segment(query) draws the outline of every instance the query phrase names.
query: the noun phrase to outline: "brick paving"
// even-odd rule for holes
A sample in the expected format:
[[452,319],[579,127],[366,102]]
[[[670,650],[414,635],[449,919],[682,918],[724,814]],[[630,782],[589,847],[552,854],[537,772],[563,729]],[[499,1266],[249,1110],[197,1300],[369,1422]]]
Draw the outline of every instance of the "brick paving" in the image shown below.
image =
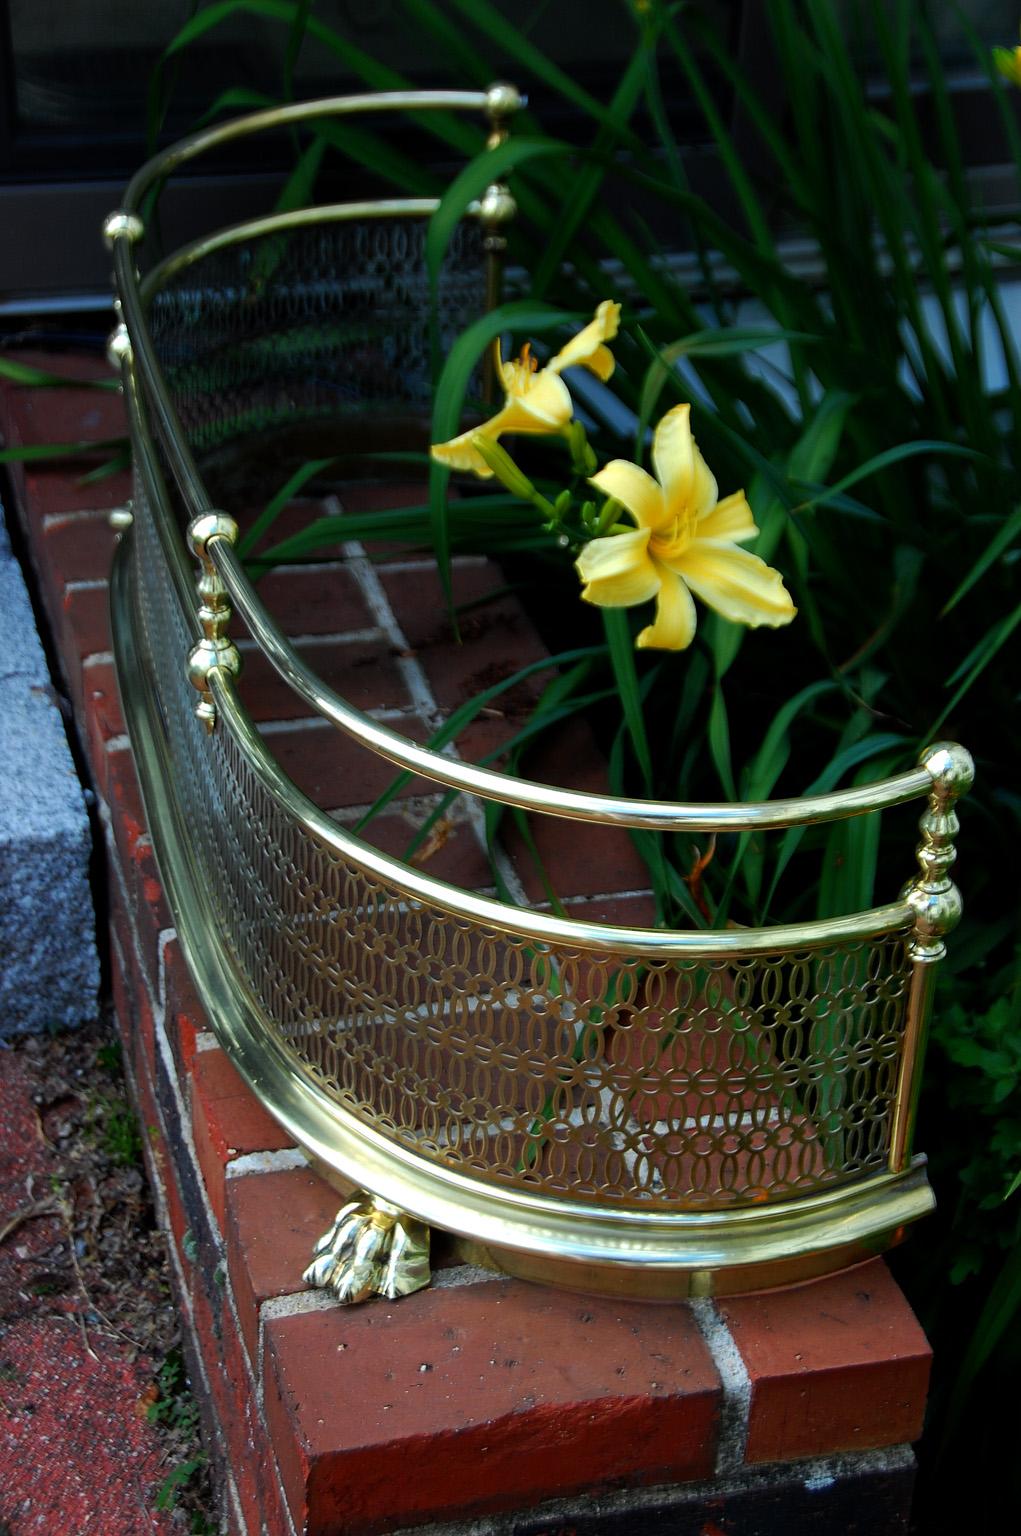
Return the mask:
[[[52,1201],[63,1166],[44,1136],[35,1098],[40,1082],[32,1060],[20,1047],[0,1050],[0,1232],[7,1234],[0,1244],[0,1529],[12,1536],[55,1536],[59,1531],[90,1536],[137,1536],[181,1530],[180,1524],[154,1510],[156,1493],[169,1471],[161,1430],[146,1418],[158,1362],[117,1336],[78,1290],[68,1288],[67,1228],[59,1212],[26,1215]],[[66,1037],[68,1051],[74,1051],[74,1036]]]

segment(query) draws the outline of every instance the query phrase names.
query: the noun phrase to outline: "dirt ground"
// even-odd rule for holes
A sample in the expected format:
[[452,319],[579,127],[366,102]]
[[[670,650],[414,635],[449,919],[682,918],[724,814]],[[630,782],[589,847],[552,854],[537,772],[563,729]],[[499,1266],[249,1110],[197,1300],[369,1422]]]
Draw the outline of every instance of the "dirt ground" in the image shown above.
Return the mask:
[[144,1169],[141,1130],[127,1101],[117,1037],[110,1019],[75,1032],[0,1045],[0,1472],[0,1536],[51,1536],[59,1530],[98,1536],[138,1536],[151,1532],[207,1536],[219,1528],[198,1429],[198,1413],[186,1380],[165,1244],[157,1223]]

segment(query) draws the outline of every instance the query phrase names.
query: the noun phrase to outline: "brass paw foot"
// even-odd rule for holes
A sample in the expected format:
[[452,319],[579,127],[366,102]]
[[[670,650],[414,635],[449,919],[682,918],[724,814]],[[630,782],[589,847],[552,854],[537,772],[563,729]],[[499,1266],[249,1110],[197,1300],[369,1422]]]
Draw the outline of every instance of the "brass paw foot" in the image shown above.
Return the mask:
[[315,1245],[313,1260],[302,1276],[307,1283],[331,1291],[342,1305],[357,1304],[375,1293],[391,1301],[427,1286],[431,1278],[429,1263],[429,1228],[388,1203],[367,1194],[360,1194],[341,1208],[331,1229]]

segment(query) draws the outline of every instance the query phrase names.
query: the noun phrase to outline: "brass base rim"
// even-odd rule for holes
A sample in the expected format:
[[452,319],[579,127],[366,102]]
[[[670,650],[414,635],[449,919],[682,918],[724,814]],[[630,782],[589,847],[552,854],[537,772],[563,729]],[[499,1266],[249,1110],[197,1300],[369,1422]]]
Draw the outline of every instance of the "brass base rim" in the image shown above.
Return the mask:
[[[871,1235],[810,1253],[718,1267],[700,1267],[692,1255],[686,1264],[683,1254],[672,1267],[595,1264],[566,1257],[532,1254],[520,1249],[482,1244],[474,1237],[443,1231],[434,1245],[433,1273],[461,1265],[492,1271],[494,1278],[504,1276],[580,1294],[664,1303],[708,1297],[745,1295],[803,1284],[870,1262],[905,1239],[907,1222],[930,1213],[936,1202],[925,1172],[925,1158],[918,1157],[908,1180],[914,1214]],[[334,1167],[305,1149],[311,1169],[335,1191],[341,1201],[350,1199],[355,1186]]]
[[134,530],[127,530],[116,552],[111,583],[112,623],[117,676],[154,848],[185,958],[217,1039],[263,1104],[333,1181],[361,1187],[428,1225],[469,1241],[507,1273],[577,1290],[665,1299],[768,1288],[817,1276],[868,1259],[900,1239],[905,1226],[935,1206],[920,1157],[901,1172],[878,1175],[796,1200],[721,1211],[666,1211],[542,1197],[516,1188],[485,1183],[393,1143],[330,1099],[274,1034],[245,978],[234,968],[217,935],[206,889],[191,852],[185,816],[175,794],[156,687],[137,643],[133,566],[130,559]]

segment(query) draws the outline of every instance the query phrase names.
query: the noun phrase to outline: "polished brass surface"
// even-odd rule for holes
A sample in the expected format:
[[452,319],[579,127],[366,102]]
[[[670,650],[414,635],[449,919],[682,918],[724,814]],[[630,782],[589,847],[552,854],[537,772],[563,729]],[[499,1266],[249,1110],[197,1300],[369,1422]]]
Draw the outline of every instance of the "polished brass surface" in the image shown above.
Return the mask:
[[946,955],[945,937],[959,922],[962,910],[961,894],[948,875],[957,857],[953,840],[960,829],[954,806],[958,798],[969,790],[974,778],[974,765],[970,754],[957,743],[939,743],[925,750],[920,761],[932,780],[927,809],[920,820],[921,839],[915,854],[920,872],[907,886],[904,893],[915,915],[908,949],[913,968],[907,1011],[905,1045],[901,1060],[890,1143],[890,1168],[895,1171],[904,1168],[910,1158],[929,1020],[934,992],[936,963]]
[[307,1283],[330,1291],[342,1305],[358,1304],[375,1294],[392,1301],[428,1286],[431,1278],[429,1261],[430,1229],[381,1199],[364,1195],[343,1205],[329,1231],[316,1243],[312,1262],[302,1275]]
[[124,212],[114,212],[104,220],[102,232],[105,245],[111,250],[118,239],[124,239],[129,243],[135,243],[143,238],[145,231],[143,222],[136,214]]
[[202,565],[202,573],[197,583],[199,606],[196,612],[203,637],[190,651],[188,657],[188,678],[201,695],[195,711],[207,731],[213,731],[216,723],[216,711],[209,683],[210,675],[216,668],[237,678],[241,670],[241,655],[227,634],[231,613],[227,591],[209,554],[209,542],[213,537],[233,544],[239,531],[235,520],[222,512],[209,512],[192,520],[188,530],[188,542],[192,552]]
[[[933,1203],[920,1159],[911,1157],[912,1123],[935,965],[960,906],[951,881],[956,799],[970,781],[970,759],[952,744],[929,749],[917,768],[879,783],[796,800],[724,805],[647,802],[523,781],[435,753],[395,733],[324,686],[295,653],[246,577],[234,547],[237,527],[208,491],[198,463],[238,439],[295,417],[315,421],[336,410],[336,387],[357,392],[358,377],[331,368],[329,334],[345,317],[340,271],[371,243],[386,285],[392,262],[409,264],[400,291],[414,295],[423,244],[386,203],[262,220],[208,237],[139,276],[135,227],[115,217],[109,227],[123,304],[124,334],[117,346],[135,452],[134,519],[120,539],[113,590],[118,671],[153,837],[184,951],[218,1036],[256,1092],[317,1161],[368,1194],[348,1200],[308,1272],[345,1300],[404,1293],[429,1278],[422,1222],[457,1235],[506,1271],[589,1290],[664,1298],[778,1284],[858,1261],[892,1242]],[[899,899],[869,911],[765,929],[673,932],[561,917],[451,886],[383,854],[334,822],[285,776],[237,695],[231,610],[292,691],[368,751],[437,783],[531,810],[585,822],[679,830],[770,830],[844,818],[927,796],[916,876]],[[235,134],[348,110],[377,110],[379,97],[270,112],[196,136],[139,172],[123,204],[128,219],[153,180]],[[489,112],[494,137],[513,108],[503,86],[491,93],[445,93],[429,103]],[[466,244],[446,299],[450,326],[480,295]],[[371,346],[379,378],[387,357],[369,311],[358,344]],[[401,339],[408,353],[425,345],[408,319]],[[359,233],[369,211],[381,217],[373,235]],[[385,104],[425,105],[419,94]]]

